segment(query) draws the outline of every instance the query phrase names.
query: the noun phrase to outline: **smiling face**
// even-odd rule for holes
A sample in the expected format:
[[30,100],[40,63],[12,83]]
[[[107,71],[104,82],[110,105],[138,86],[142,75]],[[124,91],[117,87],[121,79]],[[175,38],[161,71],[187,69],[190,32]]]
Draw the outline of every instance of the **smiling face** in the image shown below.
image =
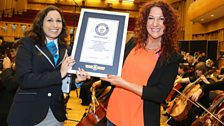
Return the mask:
[[49,11],[45,18],[44,17],[43,24],[43,30],[47,38],[51,40],[56,39],[58,37],[62,30],[63,25],[62,22],[62,18],[59,12],[55,10],[51,11]]
[[164,33],[165,26],[164,23],[165,18],[164,18],[161,8],[157,7],[152,7],[149,14],[147,22],[147,26],[148,36],[151,38],[156,39],[160,39]]

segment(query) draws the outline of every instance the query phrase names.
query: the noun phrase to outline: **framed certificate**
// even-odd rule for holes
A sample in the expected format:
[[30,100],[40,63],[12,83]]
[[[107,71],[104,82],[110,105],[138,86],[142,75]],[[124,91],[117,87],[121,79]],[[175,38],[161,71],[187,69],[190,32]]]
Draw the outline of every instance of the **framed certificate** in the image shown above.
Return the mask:
[[82,9],[80,15],[79,21],[73,46],[71,54],[74,58],[76,62],[68,73],[75,73],[78,68],[82,68],[92,76],[100,77],[104,77],[109,74],[120,76],[123,62],[124,51],[126,39],[128,22],[129,14],[127,13],[115,12],[98,10],[86,9]]

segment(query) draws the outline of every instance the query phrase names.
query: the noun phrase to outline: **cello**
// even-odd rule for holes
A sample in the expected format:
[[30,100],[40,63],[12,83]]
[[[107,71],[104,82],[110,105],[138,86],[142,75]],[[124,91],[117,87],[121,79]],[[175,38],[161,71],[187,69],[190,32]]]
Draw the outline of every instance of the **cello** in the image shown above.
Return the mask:
[[191,126],[223,126],[224,124],[224,95],[220,95],[218,96],[214,99],[214,100],[212,104],[208,109],[208,111],[204,112],[201,116],[194,121]]
[[[169,94],[168,95],[166,99],[166,102],[170,102],[172,99],[173,101],[173,99],[177,94],[176,90],[174,89],[180,90],[185,87],[182,86],[182,83],[179,83],[175,82],[173,87]],[[176,80],[180,78],[183,78],[187,76],[189,72],[189,67],[187,65],[183,64],[179,64],[178,70],[178,74],[179,74],[181,75],[177,75]]]
[[93,88],[92,93],[92,98],[91,96],[92,101],[87,112],[85,113],[84,114],[82,118],[78,124],[76,125],[79,126],[96,126],[100,123],[104,121],[106,118],[106,109],[108,102],[110,94],[112,90],[110,86],[108,86],[104,91],[102,95],[99,99],[99,102],[97,99],[95,93],[95,88]]
[[[177,83],[175,82],[173,87],[169,94],[168,95],[166,99],[166,102],[168,102],[172,100],[176,92],[175,89],[179,90],[180,89],[182,88],[182,84],[181,83]],[[179,77],[179,74],[176,78],[176,79],[181,78],[182,78],[181,74]]]
[[180,90],[182,88],[182,84],[180,83],[175,83],[174,86],[168,95],[166,99],[167,102],[171,101],[174,96],[176,92],[176,90]]
[[191,94],[196,91],[201,87],[199,86],[201,85],[197,84],[200,79],[199,77],[198,79],[194,81],[194,82],[187,85],[183,91],[183,93],[182,93],[177,89],[173,88],[173,90],[174,90],[180,94],[180,95],[176,97],[168,104],[168,109],[167,107],[166,112],[170,114],[170,116],[174,118],[175,120],[180,121],[181,121],[187,118],[188,113],[190,109],[193,104],[198,107],[200,107],[200,106],[191,100],[190,99],[190,94]]
[[[195,102],[190,99],[191,95],[192,94],[197,91],[200,87],[200,83],[199,85],[198,82],[201,81],[201,77],[199,77],[193,82],[189,84],[184,88],[183,93],[174,88],[180,95],[178,96],[168,104],[168,108],[166,110],[167,113],[177,121],[181,121],[186,119],[188,117],[188,113],[190,110],[193,104],[197,107],[199,108],[200,107],[204,109],[204,107],[197,102]],[[204,76],[207,76],[209,73],[209,71],[208,71],[204,73]],[[200,76],[202,76],[201,74]]]

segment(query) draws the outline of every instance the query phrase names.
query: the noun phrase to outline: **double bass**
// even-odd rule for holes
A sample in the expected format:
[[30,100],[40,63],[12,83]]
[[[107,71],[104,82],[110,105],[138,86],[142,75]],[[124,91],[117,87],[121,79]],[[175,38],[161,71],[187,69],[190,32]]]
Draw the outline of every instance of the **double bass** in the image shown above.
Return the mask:
[[214,100],[212,104],[208,109],[208,111],[206,111],[198,118],[193,122],[191,126],[223,126],[224,124],[224,95],[220,95],[218,96],[214,99]]

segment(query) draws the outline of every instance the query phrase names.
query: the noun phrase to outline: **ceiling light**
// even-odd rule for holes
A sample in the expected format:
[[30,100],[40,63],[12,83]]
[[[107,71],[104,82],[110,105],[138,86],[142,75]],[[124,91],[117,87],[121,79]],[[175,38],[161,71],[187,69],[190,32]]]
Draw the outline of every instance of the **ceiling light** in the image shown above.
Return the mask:
[[133,2],[135,0],[122,0],[128,2]]

